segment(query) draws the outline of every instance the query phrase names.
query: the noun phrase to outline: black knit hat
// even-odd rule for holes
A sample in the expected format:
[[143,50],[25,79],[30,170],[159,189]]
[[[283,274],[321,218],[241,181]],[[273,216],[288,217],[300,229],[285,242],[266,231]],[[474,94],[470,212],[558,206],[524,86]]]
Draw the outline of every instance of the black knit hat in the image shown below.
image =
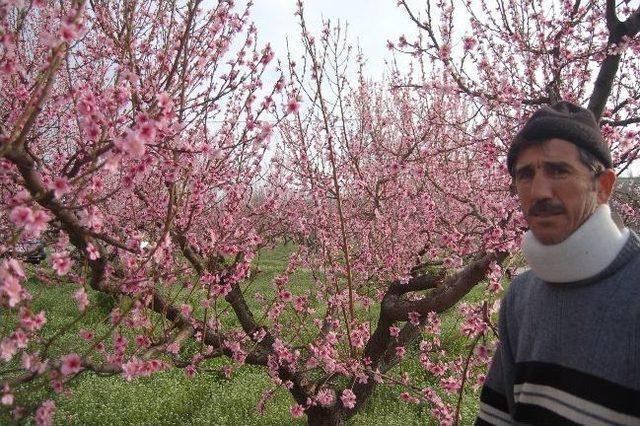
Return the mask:
[[609,148],[602,135],[598,124],[591,111],[566,101],[562,101],[550,106],[543,106],[532,115],[515,137],[508,152],[507,163],[509,172],[513,177],[516,159],[525,141],[542,141],[554,138],[564,139],[591,153],[607,168],[612,168],[612,160]]

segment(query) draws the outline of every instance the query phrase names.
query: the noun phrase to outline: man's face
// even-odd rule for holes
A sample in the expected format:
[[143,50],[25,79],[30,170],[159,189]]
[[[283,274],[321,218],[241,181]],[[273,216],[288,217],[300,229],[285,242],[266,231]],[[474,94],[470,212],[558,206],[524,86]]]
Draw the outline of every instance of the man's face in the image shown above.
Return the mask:
[[595,210],[599,204],[607,202],[610,192],[600,189],[600,177],[594,177],[593,173],[580,159],[577,146],[565,140],[554,138],[543,143],[523,149],[518,155],[515,170],[515,186],[522,210],[533,234],[541,243],[547,245],[560,243],[570,236]]

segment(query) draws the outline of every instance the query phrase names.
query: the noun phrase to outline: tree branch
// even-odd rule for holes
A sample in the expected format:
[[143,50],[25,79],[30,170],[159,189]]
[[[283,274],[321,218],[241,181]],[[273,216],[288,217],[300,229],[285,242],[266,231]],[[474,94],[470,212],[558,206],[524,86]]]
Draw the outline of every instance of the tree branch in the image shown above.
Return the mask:
[[609,35],[607,46],[609,50],[605,59],[602,63],[595,82],[593,91],[588,104],[588,109],[591,110],[597,119],[601,118],[603,112],[612,89],[614,79],[619,67],[621,56],[619,45],[624,42],[624,37],[633,38],[637,34],[640,29],[640,7],[624,22],[620,22],[615,11],[615,0],[607,0],[605,13]]

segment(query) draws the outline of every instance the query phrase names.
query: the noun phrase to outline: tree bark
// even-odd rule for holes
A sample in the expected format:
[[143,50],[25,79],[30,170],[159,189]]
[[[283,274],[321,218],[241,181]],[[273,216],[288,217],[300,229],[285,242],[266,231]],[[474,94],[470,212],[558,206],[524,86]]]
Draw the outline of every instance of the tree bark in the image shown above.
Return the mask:
[[[601,117],[612,89],[615,77],[618,71],[621,55],[618,51],[614,53],[608,53],[601,65],[594,86],[593,92],[590,98],[588,108],[595,116],[598,121]],[[624,22],[619,21],[615,9],[616,5],[614,0],[608,0],[606,4],[606,19],[609,32],[608,46],[619,45],[625,37],[634,38],[640,29],[640,7]]]
[[346,420],[341,411],[334,408],[316,407],[311,407],[306,411],[309,426],[340,426],[346,424]]

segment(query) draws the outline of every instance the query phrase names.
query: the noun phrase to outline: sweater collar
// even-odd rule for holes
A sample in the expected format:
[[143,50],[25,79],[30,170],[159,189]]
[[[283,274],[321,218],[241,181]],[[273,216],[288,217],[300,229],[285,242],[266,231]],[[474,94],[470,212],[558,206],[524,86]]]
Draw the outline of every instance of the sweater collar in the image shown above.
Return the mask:
[[522,245],[522,249],[526,259],[534,274],[539,278],[547,282],[564,283],[585,280],[598,274],[609,266],[624,246],[630,234],[627,228],[620,230],[612,220],[609,206],[603,203],[595,211],[579,228],[565,240],[558,244],[552,245],[544,245],[537,240],[531,231],[526,232]]

